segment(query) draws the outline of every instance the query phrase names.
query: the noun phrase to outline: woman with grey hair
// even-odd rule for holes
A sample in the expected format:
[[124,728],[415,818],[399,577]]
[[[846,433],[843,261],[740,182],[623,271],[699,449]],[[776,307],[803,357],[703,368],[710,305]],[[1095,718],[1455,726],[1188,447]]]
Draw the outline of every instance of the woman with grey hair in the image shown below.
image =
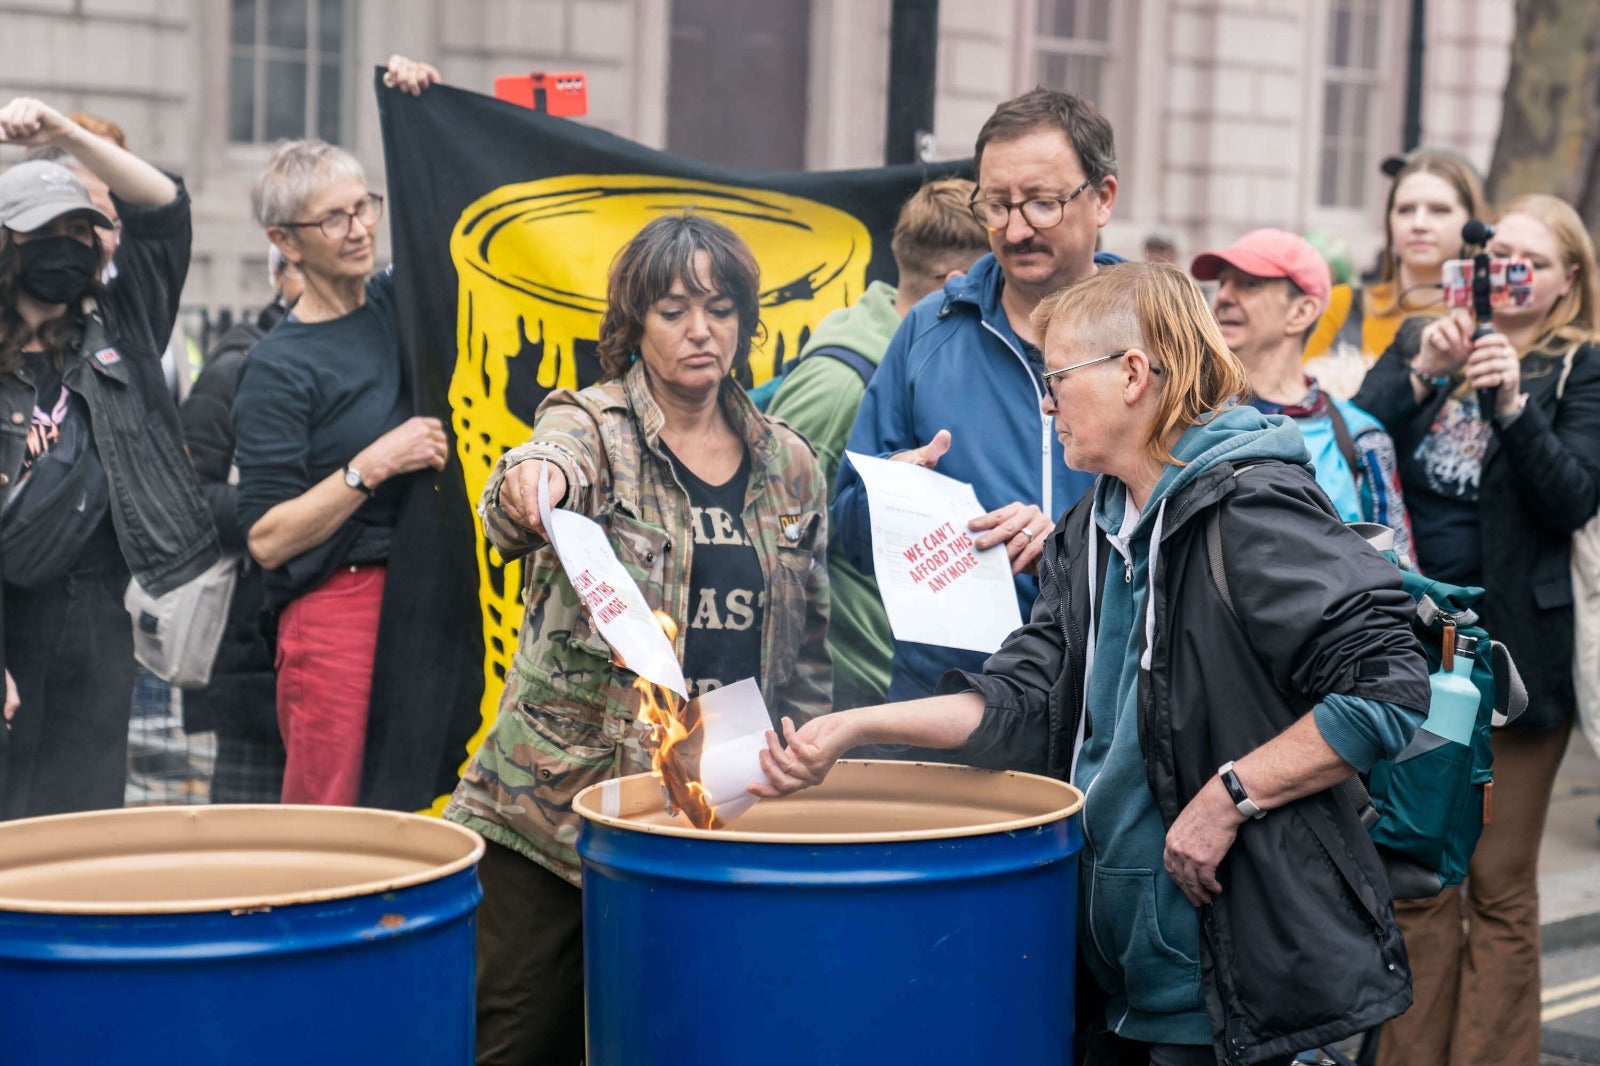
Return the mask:
[[[445,468],[448,441],[440,419],[416,415],[400,357],[393,272],[373,273],[382,197],[368,189],[360,164],[341,149],[314,139],[281,144],[256,182],[252,198],[255,217],[279,252],[303,277],[303,294],[292,312],[254,348],[242,371],[234,407],[239,522],[250,553],[264,571],[265,607],[277,614],[277,712],[287,754],[282,794],[283,802],[355,805],[361,794],[369,705],[390,546],[408,474]],[[396,56],[390,59],[385,83],[415,95],[439,81],[438,70],[429,65]]]

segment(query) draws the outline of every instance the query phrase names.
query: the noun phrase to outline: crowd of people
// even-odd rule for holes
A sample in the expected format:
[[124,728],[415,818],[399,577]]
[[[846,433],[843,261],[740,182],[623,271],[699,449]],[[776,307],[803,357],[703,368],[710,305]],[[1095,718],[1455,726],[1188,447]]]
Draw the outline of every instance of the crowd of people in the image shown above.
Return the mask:
[[[1480,323],[1441,295],[1445,261],[1463,256],[1462,224],[1490,216],[1476,170],[1456,153],[1426,148],[1389,160],[1384,253],[1372,284],[1338,283],[1322,251],[1291,231],[1257,229],[1180,267],[1164,234],[1134,263],[1098,249],[1120,185],[1112,125],[1085,99],[1039,88],[999,105],[977,135],[973,179],[931,182],[904,205],[891,246],[898,273],[820,323],[762,411],[735,381],[761,337],[759,265],[733,230],[695,211],[655,218],[615,254],[598,344],[600,381],[547,397],[527,443],[500,456],[478,505],[486,535],[504,560],[522,559],[524,619],[494,721],[443,813],[484,835],[477,980],[480,1063],[576,1062],[583,1057],[582,912],[572,797],[586,785],[650,768],[638,699],[544,536],[539,498],[597,519],[650,604],[680,624],[674,643],[693,693],[753,676],[774,716],[758,793],[774,797],[817,784],[846,752],[915,755],[1069,779],[1085,793],[1079,1025],[1086,1063],[1287,1062],[1302,1050],[1379,1027],[1383,1063],[1536,1063],[1539,1033],[1537,842],[1575,712],[1570,538],[1600,511],[1600,283],[1592,240],[1572,206],[1542,194],[1501,206],[1487,253],[1531,264],[1529,292]],[[133,653],[122,593],[131,578],[156,596],[192,580],[226,551],[243,559],[211,685],[185,697],[209,708],[218,736],[215,801],[367,803],[375,681],[426,618],[394,618],[391,569],[409,502],[451,458],[449,429],[417,409],[399,351],[394,274],[375,269],[382,199],[347,152],[313,140],[280,145],[255,185],[252,209],[270,244],[271,305],[220,340],[179,410],[161,368],[187,269],[192,223],[183,183],[41,102],[20,98],[0,109],[0,141],[34,150],[0,176],[0,548],[7,692],[0,800],[6,818],[121,805]],[[1488,590],[1479,613],[1528,678],[1531,710],[1494,737],[1496,800],[1464,886],[1397,905],[1359,812],[1335,786],[1404,751],[1430,707],[1428,670],[1396,572],[1347,523],[1387,525],[1404,562],[1437,579]],[[866,489],[845,450],[926,466],[971,484],[986,512],[970,524],[976,549],[1006,553],[1024,623],[993,656],[894,640],[876,590]],[[439,80],[432,66],[393,56],[385,83],[419,95]]]

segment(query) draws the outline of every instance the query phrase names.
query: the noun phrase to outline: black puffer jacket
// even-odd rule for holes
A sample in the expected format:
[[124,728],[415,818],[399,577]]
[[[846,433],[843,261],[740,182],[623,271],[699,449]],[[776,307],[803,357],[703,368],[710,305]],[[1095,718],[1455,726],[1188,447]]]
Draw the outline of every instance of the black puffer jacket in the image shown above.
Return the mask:
[[[1600,509],[1600,345],[1581,345],[1567,361],[1563,345],[1529,352],[1521,362],[1521,389],[1530,396],[1524,412],[1507,426],[1495,425],[1482,460],[1478,500],[1483,583],[1488,593],[1479,608],[1484,629],[1507,646],[1529,690],[1529,707],[1508,729],[1543,729],[1562,725],[1576,708],[1571,672],[1574,628],[1570,559],[1571,536]],[[1354,402],[1380,420],[1394,439],[1404,477],[1406,460],[1430,432],[1448,394],[1441,388],[1419,405],[1410,384],[1409,367],[1418,354],[1424,318],[1405,323],[1393,344],[1368,374]]]
[[[1414,603],[1400,589],[1397,571],[1340,522],[1305,467],[1268,461],[1239,471],[1225,461],[1202,474],[1168,503],[1156,570],[1149,579],[1156,620],[1149,668],[1139,676],[1139,732],[1149,785],[1168,827],[1223,761],[1244,755],[1277,736],[1327,694],[1342,693],[1425,711],[1430,697],[1426,667],[1410,626]],[[1349,800],[1332,789],[1298,801],[1244,825],[1218,873],[1225,890],[1200,913],[1203,976],[1216,1049],[1227,1064],[1250,1063],[1338,1040],[1399,1014],[1410,1005],[1410,973],[1381,863]],[[1064,517],[1044,549],[1041,589],[1032,617],[986,664],[983,675],[946,675],[941,691],[981,690],[986,714],[959,757],[975,765],[1021,769],[1066,778],[1083,705],[1091,533],[1101,568],[1112,553],[1092,521],[1093,492]],[[1230,619],[1209,567],[1204,524],[1210,510],[1218,509],[1227,580],[1240,622]]]

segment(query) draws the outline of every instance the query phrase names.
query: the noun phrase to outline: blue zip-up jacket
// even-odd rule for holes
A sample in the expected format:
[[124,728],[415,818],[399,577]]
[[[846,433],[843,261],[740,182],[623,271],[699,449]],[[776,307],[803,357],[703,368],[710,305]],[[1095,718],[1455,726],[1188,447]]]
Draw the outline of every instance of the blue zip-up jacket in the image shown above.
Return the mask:
[[[1093,476],[1067,468],[1051,418],[1042,414],[1042,361],[1013,331],[1000,303],[1003,275],[993,255],[985,255],[965,274],[922,300],[910,311],[891,341],[863,399],[846,448],[879,458],[927,444],[941,428],[951,431],[951,448],[936,465],[939,473],[972,484],[982,506],[989,511],[1013,502],[1037,505],[1054,522],[1091,487]],[[946,669],[981,672],[985,654],[924,644],[896,642],[888,700],[896,701],[930,696]],[[851,564],[866,574],[873,574],[869,509],[864,485],[852,466],[844,461],[839,470],[836,496],[830,511],[830,532]],[[1038,585],[1032,577],[1019,574],[1015,583],[1022,619],[1030,616]],[[1122,262],[1121,256],[1096,253],[1098,267]]]

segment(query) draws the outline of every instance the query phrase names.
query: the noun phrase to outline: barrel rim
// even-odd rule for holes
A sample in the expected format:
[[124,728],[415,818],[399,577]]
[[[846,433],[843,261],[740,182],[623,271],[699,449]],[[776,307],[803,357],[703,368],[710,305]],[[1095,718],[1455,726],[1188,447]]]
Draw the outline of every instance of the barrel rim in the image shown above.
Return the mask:
[[[1080,813],[1084,796],[1075,786],[1055,778],[1013,770],[993,770],[956,764],[923,761],[839,759],[822,785],[794,794],[802,797],[838,779],[842,770],[846,778],[870,769],[918,767],[941,773],[1003,776],[1026,781],[1033,787],[1058,788],[1067,802],[1060,807],[1037,815],[980,824],[916,830],[824,833],[811,834],[741,831],[737,829],[701,830],[688,825],[660,825],[635,821],[625,816],[605,814],[600,808],[603,790],[625,786],[626,782],[650,781],[654,774],[637,774],[589,785],[573,797],[572,808],[588,822],[624,830],[712,842],[794,845],[852,845],[962,838],[1018,831],[1055,823]],[[778,800],[763,800],[767,803],[790,801],[793,796]]]
[[[253,814],[290,812],[317,818],[336,812],[342,819],[370,822],[374,830],[354,836],[370,840],[379,823],[400,823],[440,837],[455,836],[470,847],[463,855],[412,873],[331,887],[288,892],[153,901],[133,900],[57,901],[0,895],[0,913],[109,916],[174,915],[223,912],[250,913],[303,904],[313,904],[388,893],[442,880],[476,865],[486,851],[483,838],[470,828],[440,818],[405,812],[368,808],[287,804],[221,804],[126,808],[37,817],[0,823],[0,855],[6,855],[4,844],[6,835],[46,824],[68,830],[110,820],[168,821],[193,826],[203,822],[223,823]],[[306,843],[326,843],[320,837]]]

